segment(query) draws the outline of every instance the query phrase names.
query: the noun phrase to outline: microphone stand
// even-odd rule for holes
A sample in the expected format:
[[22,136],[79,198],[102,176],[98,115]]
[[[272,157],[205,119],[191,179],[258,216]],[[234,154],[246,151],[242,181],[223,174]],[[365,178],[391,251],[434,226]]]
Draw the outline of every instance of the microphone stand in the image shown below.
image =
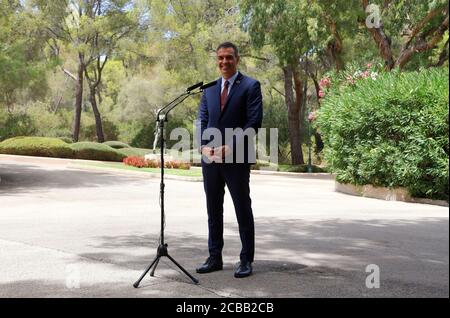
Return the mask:
[[134,288],[138,288],[141,281],[150,270],[152,269],[150,276],[153,277],[161,257],[165,256],[170,260],[197,285],[199,281],[189,273],[173,258],[168,254],[168,244],[165,243],[164,232],[165,217],[164,206],[164,192],[165,188],[164,179],[164,128],[165,124],[168,120],[167,116],[169,112],[189,97],[200,93],[204,90],[201,90],[196,92],[188,91],[179,96],[171,102],[159,110],[157,114],[157,125],[160,130],[161,140],[160,144],[161,146],[161,172],[160,194],[161,216],[161,230],[160,241],[155,259],[152,262],[146,269],[138,280],[133,284]]

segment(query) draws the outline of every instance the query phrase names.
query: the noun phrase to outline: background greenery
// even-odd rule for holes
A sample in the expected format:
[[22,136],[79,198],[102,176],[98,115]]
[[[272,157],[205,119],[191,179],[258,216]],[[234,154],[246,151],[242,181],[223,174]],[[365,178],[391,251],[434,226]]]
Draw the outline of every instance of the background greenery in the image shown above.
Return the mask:
[[[367,182],[392,186],[407,185],[414,195],[441,198],[448,169],[442,169],[449,152],[443,153],[441,134],[448,122],[448,104],[442,83],[449,75],[441,70],[448,69],[448,0],[372,0],[207,0],[53,0],[0,0],[0,142],[18,136],[59,138],[67,143],[96,142],[102,145],[80,144],[73,150],[92,158],[104,155],[104,141],[117,141],[131,146],[121,149],[119,144],[108,145],[124,155],[141,155],[154,147],[156,110],[199,80],[210,81],[220,77],[215,62],[215,48],[224,40],[238,44],[241,56],[240,71],[261,81],[264,104],[263,127],[279,129],[278,159],[282,165],[293,165],[282,169],[303,171],[308,162],[309,144],[313,152],[312,161],[316,170],[329,166],[339,172],[339,180],[359,184]],[[324,77],[346,80],[358,71],[364,71],[369,62],[379,75],[380,82],[360,81],[353,87],[334,92],[320,85]],[[198,96],[187,100],[170,117],[167,132],[182,126],[192,132],[200,101]],[[339,142],[351,127],[358,140],[356,150],[351,143],[339,150]],[[395,132],[395,143],[380,132],[392,126]],[[317,114],[321,124],[310,127],[309,113]],[[363,142],[367,136],[377,136],[370,145]],[[424,121],[433,126],[433,134],[425,130]],[[335,122],[348,125],[342,132],[335,126]],[[410,146],[412,135],[419,140],[414,147]],[[413,86],[420,79],[420,90]],[[393,113],[412,120],[399,119]],[[111,160],[121,156],[109,154]],[[382,120],[389,114],[389,123]],[[168,141],[169,147],[178,141]],[[390,166],[382,160],[391,160]],[[365,118],[365,126],[359,121]]]
[[413,196],[448,200],[449,165],[448,114],[448,69],[432,69],[408,73],[394,72],[381,74],[376,80],[369,78],[359,80],[353,85],[337,85],[327,93],[331,95],[325,99],[319,112],[317,123],[326,143],[325,156],[330,168],[337,174],[337,181],[361,185],[369,184],[388,187],[406,187]]

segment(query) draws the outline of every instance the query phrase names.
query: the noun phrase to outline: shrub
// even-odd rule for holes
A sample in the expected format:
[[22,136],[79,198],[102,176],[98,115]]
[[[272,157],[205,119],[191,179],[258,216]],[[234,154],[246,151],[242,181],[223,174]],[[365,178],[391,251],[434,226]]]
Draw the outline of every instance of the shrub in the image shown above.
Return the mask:
[[10,138],[18,136],[27,136],[34,135],[36,131],[36,126],[33,120],[28,114],[24,113],[9,113],[0,117],[0,141]]
[[75,158],[80,159],[94,160],[109,161],[116,161],[120,162],[126,157],[114,149],[107,145],[93,142],[79,142],[70,145],[71,149],[75,150]]
[[107,145],[115,149],[130,148],[131,148],[128,144],[118,141],[108,141],[103,143],[103,144]]
[[34,132],[34,136],[47,137],[55,137],[59,138],[64,137],[71,138],[71,115],[69,118],[66,114],[67,110],[60,109],[59,111],[55,113],[49,103],[36,101],[37,102],[30,102],[25,105],[26,112],[34,122],[36,127],[36,131]]
[[356,79],[347,76],[345,85],[330,88],[325,94],[321,108],[318,112],[317,123],[324,138],[325,146],[325,158],[332,171],[336,173],[338,182],[360,185],[369,184],[387,187],[406,187],[413,196],[448,200],[449,163],[448,116],[448,69],[431,69],[418,72],[402,73],[395,71]]
[[[117,126],[112,122],[106,119],[102,119],[102,127],[105,140],[117,140],[119,133]],[[97,136],[95,120],[92,124],[86,125],[86,127],[82,126],[81,132],[80,133],[81,138],[84,140],[96,141],[97,140]]]
[[148,148],[153,147],[154,138],[155,130],[155,125],[154,123],[150,123],[140,128],[136,134],[133,138],[131,142],[132,147],[144,148]]
[[66,137],[59,137],[59,139],[69,144],[72,144],[73,142],[72,138]]
[[73,158],[74,152],[67,143],[57,138],[37,137],[16,137],[14,138],[8,139],[0,143],[0,153],[6,154],[34,156],[67,158]]
[[131,148],[131,147],[129,148],[117,149],[117,151],[124,155],[128,157],[131,156],[136,156],[143,157],[148,154],[152,153],[152,150],[140,148]]
[[[282,165],[278,170],[283,172],[287,172],[304,173],[308,172],[308,165],[306,164],[302,164],[304,165]],[[326,173],[327,171],[327,169],[314,165],[311,166],[312,170],[312,173]]]

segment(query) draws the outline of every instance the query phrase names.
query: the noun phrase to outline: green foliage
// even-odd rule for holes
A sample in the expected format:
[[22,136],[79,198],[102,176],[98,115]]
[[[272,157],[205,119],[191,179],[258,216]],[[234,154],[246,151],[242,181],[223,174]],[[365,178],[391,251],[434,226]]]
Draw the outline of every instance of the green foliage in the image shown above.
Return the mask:
[[4,113],[0,112],[0,141],[13,137],[18,136],[30,136],[35,134],[37,130],[35,123],[29,115],[25,113]]
[[[67,158],[121,162],[128,155],[107,145],[90,142],[82,142],[71,144],[65,142],[59,138],[35,137],[23,137],[21,136],[8,139],[0,143],[0,153],[5,154],[17,155],[36,156],[48,157]],[[134,153],[136,153],[143,150],[134,149]],[[127,148],[131,150],[133,148]]]
[[46,61],[42,52],[46,41],[42,41],[39,34],[29,20],[21,1],[13,0],[0,0],[0,104],[5,104],[11,111],[18,98],[20,93],[26,93],[27,97],[31,99],[40,98],[44,97],[47,91],[46,72],[51,60]]
[[74,152],[67,143],[57,138],[33,137],[15,137],[6,140],[0,143],[0,153],[5,154],[18,155],[47,157],[70,158],[74,157]]
[[103,143],[103,144],[107,145],[115,149],[129,148],[131,147],[127,144],[119,141],[108,141]]
[[253,42],[257,47],[262,47],[267,43],[272,43],[281,62],[291,64],[299,57],[305,54],[306,50],[312,46],[312,41],[316,40],[319,32],[324,31],[318,29],[320,24],[312,16],[318,16],[318,8],[317,4],[312,5],[308,1],[288,0],[289,1],[281,0],[274,1],[264,0],[260,1],[242,0],[241,4],[243,15],[243,24],[250,34]]
[[[138,128],[135,132],[130,143],[132,147],[149,149],[153,149],[153,145],[155,134],[156,125],[155,124],[155,119],[149,118],[144,124],[140,124]],[[181,127],[186,127],[187,124],[184,121],[180,116],[173,116],[170,113],[169,120],[164,129],[165,133],[166,147],[170,148],[179,141],[177,140],[170,140],[170,133],[173,129]],[[159,140],[157,145],[159,148]],[[189,130],[189,126],[186,128]]]
[[78,159],[94,160],[109,161],[122,161],[126,156],[121,153],[115,149],[107,145],[91,142],[79,142],[70,145],[70,148],[75,151],[75,158]]
[[[305,173],[308,172],[308,165],[306,164],[302,165],[280,165],[278,171],[285,172]],[[315,173],[325,173],[328,171],[327,170],[321,167],[314,165],[312,165],[312,172]]]
[[68,144],[74,143],[73,142],[72,138],[66,137],[60,137],[59,139],[67,143]]
[[145,155],[153,153],[154,152],[150,149],[138,148],[130,148],[132,147],[128,148],[117,149],[117,151],[124,155],[128,157],[132,156],[139,157],[144,157]]
[[[66,110],[61,110],[56,113],[52,111],[49,103],[43,102],[36,102],[30,103],[26,106],[26,113],[31,119],[35,125],[36,129],[34,133],[35,136],[46,137],[65,137],[70,138],[71,134],[70,128],[71,124],[71,114],[67,115],[69,112]],[[23,134],[15,134],[18,135],[25,135]]]
[[[106,140],[116,140],[118,139],[119,131],[117,127],[112,121],[103,118],[102,123],[103,131],[105,139]],[[93,141],[97,140],[96,125],[97,124],[93,123],[83,128],[82,133],[82,139],[85,140]]]
[[358,26],[355,22],[362,12],[362,8],[357,0],[339,1],[321,0],[317,1],[297,0],[263,0],[259,1],[247,0],[240,0],[243,18],[242,23],[244,28],[248,31],[255,46],[262,47],[266,44],[270,44],[275,48],[277,55],[282,63],[296,63],[301,56],[323,49],[334,36],[331,28],[332,24],[341,35],[352,36],[357,32]]
[[153,148],[154,135],[155,131],[155,124],[151,123],[153,124],[148,124],[142,127],[137,133],[132,140],[130,144],[134,147],[141,148]]
[[[277,96],[266,102],[264,106],[264,113],[262,127],[269,129],[270,128],[278,128],[278,134],[279,140],[281,144],[287,144],[289,139],[288,132],[288,117],[285,104],[283,99]],[[266,149],[268,146],[266,144]]]
[[396,187],[406,187],[413,196],[448,200],[449,191],[448,184],[449,179],[448,100],[448,69],[430,69],[407,73],[393,72],[380,74],[375,81],[370,77],[358,80],[353,84],[338,86],[330,90],[324,99],[318,117],[317,123],[325,142],[325,158],[330,167],[337,175],[337,181],[359,185],[370,184],[375,186]]

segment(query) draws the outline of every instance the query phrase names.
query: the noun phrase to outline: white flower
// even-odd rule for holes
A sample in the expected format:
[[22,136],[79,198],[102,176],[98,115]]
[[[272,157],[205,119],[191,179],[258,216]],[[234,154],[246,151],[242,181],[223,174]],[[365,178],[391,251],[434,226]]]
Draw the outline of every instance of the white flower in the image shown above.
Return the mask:
[[372,72],[370,76],[371,76],[372,80],[377,80],[378,74],[377,72]]

